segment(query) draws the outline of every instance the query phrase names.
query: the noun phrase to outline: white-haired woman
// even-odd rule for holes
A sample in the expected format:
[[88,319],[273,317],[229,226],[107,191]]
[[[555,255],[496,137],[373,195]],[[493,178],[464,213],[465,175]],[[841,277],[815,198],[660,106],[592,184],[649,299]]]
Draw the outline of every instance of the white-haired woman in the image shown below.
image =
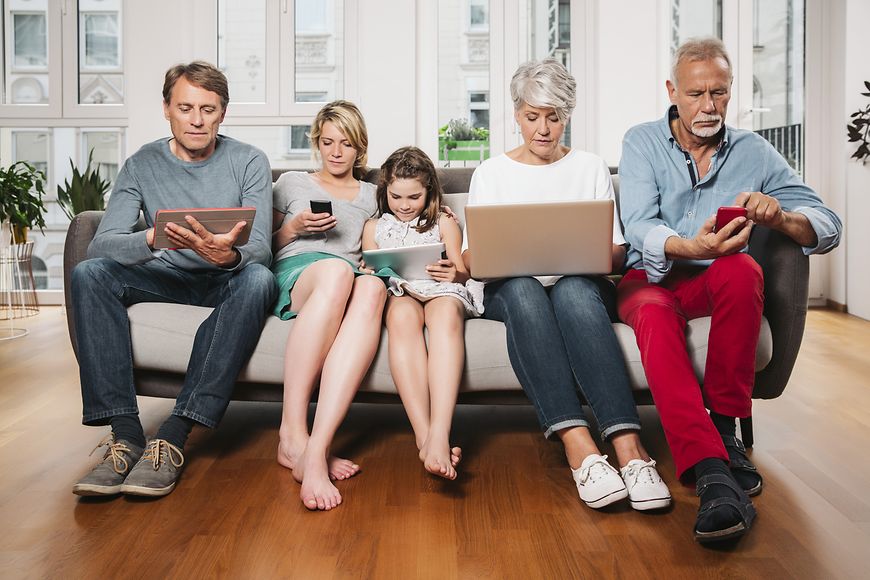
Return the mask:
[[[546,438],[557,437],[562,441],[581,499],[592,508],[600,508],[627,497],[637,510],[663,508],[670,504],[671,496],[639,438],[640,423],[631,390],[623,356],[610,321],[616,291],[606,278],[586,276],[543,277],[518,277],[491,281],[485,286],[484,317],[504,322],[507,330],[507,344],[512,367],[536,410]],[[487,161],[475,170],[470,187],[469,204],[540,202],[615,198],[608,166],[599,156],[564,146],[560,141],[575,104],[576,83],[568,71],[553,58],[521,65],[512,78],[510,89],[524,144]],[[621,471],[614,469],[595,443],[581,405],[584,400],[590,405],[602,437],[612,444]],[[624,241],[617,218],[613,221],[613,270],[622,270],[625,254]],[[473,275],[473,257],[468,249],[462,254]]]

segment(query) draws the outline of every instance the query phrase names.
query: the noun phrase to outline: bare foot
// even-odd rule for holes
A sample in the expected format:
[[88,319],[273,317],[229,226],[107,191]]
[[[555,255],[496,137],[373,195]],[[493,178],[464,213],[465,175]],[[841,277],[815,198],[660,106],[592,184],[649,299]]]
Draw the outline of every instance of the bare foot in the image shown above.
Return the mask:
[[[303,504],[307,509],[329,511],[342,503],[342,497],[338,490],[330,481],[325,457],[321,456],[309,458],[304,455],[299,457],[298,468],[303,466],[305,470],[294,469],[294,477],[297,477],[297,471],[302,481],[300,496]],[[301,476],[304,471],[304,477]]]
[[[293,471],[296,478],[296,466],[300,457],[304,452],[307,440],[300,445],[289,440],[279,439],[279,444],[277,454],[277,460],[279,464]],[[360,466],[352,461],[334,456],[329,456],[327,460],[329,478],[333,480],[344,480],[349,478],[360,472]],[[296,480],[302,482],[301,475]]]
[[[420,450],[419,456],[426,470],[433,474],[452,480],[457,477],[457,473],[454,467],[458,463],[461,458],[461,451],[458,447],[450,448],[448,443],[441,444],[430,440],[425,443]],[[456,451],[459,452],[457,456]]]

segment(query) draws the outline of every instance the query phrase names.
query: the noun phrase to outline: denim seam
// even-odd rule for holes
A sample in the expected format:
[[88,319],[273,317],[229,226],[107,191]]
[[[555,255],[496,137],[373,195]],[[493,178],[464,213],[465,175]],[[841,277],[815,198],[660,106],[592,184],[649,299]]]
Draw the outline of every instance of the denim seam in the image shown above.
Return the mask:
[[[195,406],[194,404],[198,390],[211,358],[215,342],[215,337],[219,335],[223,324],[224,304],[226,300],[222,300],[215,309],[217,312],[217,318],[214,330],[209,340],[209,346],[198,377],[195,384],[192,388],[190,394],[183,410],[182,416],[186,416],[206,424],[211,427],[215,426],[216,422],[211,420],[207,420],[194,410]],[[233,277],[230,277],[227,281],[227,288],[231,294],[233,291],[232,285]]]
[[620,422],[601,430],[601,438],[605,440],[612,435],[617,432],[625,430],[640,431],[642,426],[636,422]]
[[86,424],[90,422],[113,417],[118,415],[133,414],[138,414],[139,411],[137,407],[133,406],[134,407],[122,407],[96,413],[92,413],[83,416],[82,423]]
[[190,411],[186,408],[180,411],[174,409],[171,414],[173,415],[187,418],[192,419],[200,423],[209,428],[216,428],[217,422],[208,418],[207,418],[200,414],[193,411]]
[[573,418],[569,419],[561,420],[551,424],[545,431],[544,435],[546,439],[549,439],[556,431],[570,427],[584,427],[588,428],[589,426],[588,422],[582,418]]

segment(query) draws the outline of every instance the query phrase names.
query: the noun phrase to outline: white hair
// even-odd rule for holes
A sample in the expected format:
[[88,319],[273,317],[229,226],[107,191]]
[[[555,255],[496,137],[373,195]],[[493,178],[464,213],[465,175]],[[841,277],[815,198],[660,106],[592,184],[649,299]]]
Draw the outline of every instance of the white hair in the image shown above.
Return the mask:
[[572,113],[576,103],[576,81],[564,66],[554,58],[548,58],[538,62],[532,61],[520,65],[513,76],[510,85],[510,90],[515,110],[519,110],[524,103],[537,108],[553,108],[560,121],[566,124]]
[[690,38],[678,48],[674,55],[672,64],[670,81],[676,86],[677,84],[677,71],[679,66],[685,62],[708,61],[720,58],[724,60],[727,66],[730,75],[733,79],[732,65],[723,42],[719,39],[714,37]]

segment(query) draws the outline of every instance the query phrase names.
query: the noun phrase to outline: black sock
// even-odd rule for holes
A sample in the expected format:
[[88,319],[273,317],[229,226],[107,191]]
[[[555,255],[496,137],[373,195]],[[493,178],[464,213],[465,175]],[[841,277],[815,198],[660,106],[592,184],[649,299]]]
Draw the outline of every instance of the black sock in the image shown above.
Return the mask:
[[183,450],[185,444],[189,434],[195,424],[194,420],[188,418],[175,415],[171,415],[161,426],[155,436],[155,439],[163,439],[175,446]]
[[139,447],[144,448],[145,444],[145,435],[140,421],[138,415],[132,414],[124,414],[111,417],[110,423],[115,442],[122,440],[127,441]]
[[730,417],[711,411],[710,413],[710,417],[713,423],[720,435],[726,435],[735,436],[736,432],[736,420],[734,417]]
[[[735,508],[728,506],[721,506],[698,518],[696,525],[697,531],[707,532],[726,529],[741,522],[740,515]],[[727,465],[723,460],[716,458],[709,458],[701,461],[694,466],[697,481],[706,474],[719,473],[729,478],[734,479]],[[723,484],[708,486],[700,497],[701,505],[720,497],[728,497],[739,499],[738,494]]]

